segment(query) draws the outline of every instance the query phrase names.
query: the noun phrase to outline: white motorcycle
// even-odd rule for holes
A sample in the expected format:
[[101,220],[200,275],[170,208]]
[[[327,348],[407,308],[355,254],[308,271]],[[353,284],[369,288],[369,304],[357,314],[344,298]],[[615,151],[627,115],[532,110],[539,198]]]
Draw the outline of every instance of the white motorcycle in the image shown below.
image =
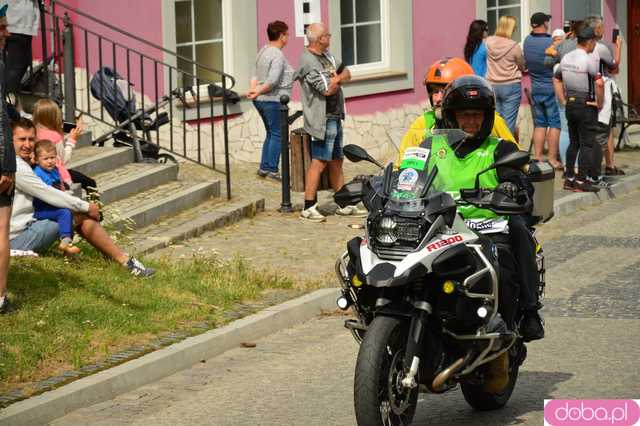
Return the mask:
[[[456,211],[458,203],[466,203],[504,215],[524,214],[532,210],[532,201],[524,190],[518,202],[501,193],[480,188],[477,176],[475,188],[462,190],[458,202],[447,192],[436,190],[433,185],[438,168],[394,170],[391,162],[382,175],[351,181],[335,194],[335,202],[341,206],[363,203],[369,212],[366,222],[365,235],[349,241],[346,252],[336,261],[336,272],[343,288],[337,303],[342,310],[352,309],[356,317],[345,322],[360,345],[355,373],[354,397],[356,417],[359,425],[410,424],[414,416],[419,391],[442,393],[456,388],[459,382],[466,401],[475,408],[485,410],[500,408],[507,403],[515,387],[519,368],[526,356],[526,347],[517,331],[521,312],[504,319],[502,303],[517,306],[517,291],[499,288],[497,250],[491,239],[469,228]],[[488,365],[504,353],[508,353],[508,382],[501,390],[488,389],[486,378]],[[502,158],[484,171],[500,167],[519,169],[529,164],[529,153],[517,151]],[[358,146],[348,144],[343,150],[350,161],[368,161],[383,167]],[[439,130],[434,137],[446,137],[451,147],[466,136],[461,130]],[[543,257],[539,249],[538,260],[542,294],[544,287]],[[532,162],[528,173],[535,175],[537,167]],[[429,151],[424,148],[422,161],[428,161]],[[414,154],[420,156],[419,148]]]

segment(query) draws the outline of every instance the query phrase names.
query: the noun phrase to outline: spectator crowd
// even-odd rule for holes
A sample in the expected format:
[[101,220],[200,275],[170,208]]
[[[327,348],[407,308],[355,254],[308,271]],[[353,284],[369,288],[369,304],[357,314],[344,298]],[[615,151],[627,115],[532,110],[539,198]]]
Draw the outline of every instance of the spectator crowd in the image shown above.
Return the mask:
[[65,137],[61,108],[51,99],[40,99],[35,105],[32,116],[22,111],[17,99],[22,78],[31,63],[31,40],[38,32],[40,16],[39,0],[10,0],[0,3],[0,49],[4,54],[0,56],[0,314],[6,314],[14,309],[8,298],[7,280],[10,255],[44,254],[57,239],[58,248],[65,257],[73,257],[80,252],[73,239],[75,232],[108,258],[121,264],[135,276],[149,276],[156,272],[119,248],[100,223],[102,218],[98,204],[72,195],[73,186],[78,185],[84,189],[89,198],[97,193],[95,180],[68,167],[76,142],[83,129],[79,120]]
[[[518,23],[515,17],[506,15],[499,18],[494,35],[490,35],[487,21],[475,20],[470,24],[462,58],[442,58],[427,71],[424,82],[431,109],[415,121],[402,139],[401,150],[415,145],[442,119],[439,109],[445,87],[460,75],[477,74],[489,82],[495,95],[496,113],[492,133],[505,140],[518,141],[517,119],[522,99],[522,78],[528,72],[531,82],[531,104],[534,122],[532,145],[534,159],[542,161],[547,147],[547,161],[555,168],[564,172],[566,190],[596,192],[609,184],[605,176],[623,174],[615,165],[611,124],[612,96],[617,90],[613,77],[620,65],[621,39],[604,41],[602,17],[593,16],[571,23],[571,28],[550,30],[551,15],[538,12],[530,17],[531,31],[522,44],[513,39]],[[75,232],[109,258],[120,263],[138,277],[155,273],[116,245],[102,226],[98,204],[90,197],[96,195],[95,180],[68,167],[82,127],[80,122],[69,132],[64,132],[61,110],[53,100],[42,99],[36,103],[32,118],[7,103],[7,95],[18,92],[21,79],[31,62],[31,38],[39,33],[39,0],[4,0],[0,5],[0,49],[6,52],[6,60],[0,60],[0,290],[0,314],[12,309],[6,294],[10,251],[45,253],[56,240],[58,249],[66,256],[73,257],[81,251],[74,243]],[[290,96],[295,82],[300,85],[305,130],[310,136],[311,162],[306,172],[304,202],[300,218],[310,222],[322,222],[327,219],[318,207],[317,194],[322,173],[328,170],[330,185],[336,192],[344,184],[343,165],[343,121],[345,117],[345,104],[342,86],[352,78],[349,69],[330,53],[332,35],[325,24],[315,22],[306,28],[307,45],[295,71],[288,63],[282,51],[288,44],[288,25],[281,21],[274,21],[267,26],[268,43],[258,51],[248,94],[265,125],[266,135],[257,176],[278,181],[282,179],[279,172],[281,131],[280,96]],[[336,214],[357,217],[366,216],[366,210],[354,205],[336,209]],[[83,187],[89,201],[72,195],[73,185]]]

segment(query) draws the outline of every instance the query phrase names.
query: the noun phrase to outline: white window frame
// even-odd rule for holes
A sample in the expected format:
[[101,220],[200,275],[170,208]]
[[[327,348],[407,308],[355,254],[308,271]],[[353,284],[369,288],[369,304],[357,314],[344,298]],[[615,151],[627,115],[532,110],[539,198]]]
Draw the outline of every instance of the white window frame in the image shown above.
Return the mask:
[[[390,33],[389,21],[390,0],[380,0],[380,24],[381,60],[377,62],[350,65],[349,68],[353,76],[382,71],[389,69],[390,62],[389,58],[390,42],[389,31]],[[340,30],[348,27],[353,28],[354,34],[354,61],[357,57],[357,45],[356,28],[359,26],[375,23],[379,21],[356,22],[355,5],[355,0],[351,0],[353,4],[353,23],[345,24],[340,23]]]
[[[203,40],[196,41],[195,28],[195,0],[173,0],[174,4],[182,2],[190,1],[191,7],[191,42],[176,43],[176,52],[179,47],[191,46],[192,50],[192,60],[196,61],[196,46],[203,44],[215,43],[222,42],[222,56],[224,67],[226,68],[228,52],[227,44],[226,40],[230,39],[227,28],[231,23],[227,17],[228,16],[225,12],[225,8],[230,7],[226,4],[228,0],[222,0],[221,4],[222,22],[222,38]],[[195,77],[196,73],[195,65],[192,64],[192,68],[191,72]],[[175,21],[175,14],[174,16],[174,23]]]
[[[257,54],[258,29],[256,25],[246,25],[246,22],[257,21],[257,0],[222,0],[223,50],[224,72],[235,77],[236,83],[232,89],[238,93],[244,93],[248,91],[252,72],[253,60]],[[172,51],[176,51],[175,5],[177,0],[162,0],[162,20],[163,42],[164,47]],[[251,103],[244,100],[234,105],[228,105],[229,113],[233,114],[241,112],[250,107]],[[207,103],[200,106],[200,118],[210,117],[210,107]],[[177,68],[177,58],[169,54],[164,54],[164,62]],[[187,120],[193,120],[197,115],[196,108],[189,108],[186,113]],[[203,84],[199,88],[200,98],[208,98],[207,86]],[[219,102],[214,102],[214,116],[222,115],[222,108]],[[168,73],[164,72],[165,88],[169,87]],[[177,87],[177,75],[174,71],[172,87]],[[234,28],[242,28],[242,31],[234,31]],[[251,60],[247,60],[250,56]]]
[[[531,29],[530,22],[530,0],[520,0],[519,4],[520,10],[520,15],[518,19],[517,25],[520,30],[520,34],[521,36],[520,40],[514,40],[520,43],[523,43],[525,38],[529,35]],[[500,6],[500,0],[496,0],[496,7],[488,7],[487,0],[479,0],[484,3],[484,13],[481,18],[488,22],[488,12],[502,8],[509,8],[516,7],[516,5],[508,5]]]
[[[173,4],[173,28],[174,44],[172,50],[177,51],[177,47],[192,46],[192,60],[196,62],[195,47],[198,45],[221,41],[223,54],[223,64],[224,72],[233,76],[233,71],[234,65],[231,56],[231,52],[233,52],[233,47],[232,30],[233,24],[230,11],[232,6],[231,4],[232,0],[222,0],[222,38],[195,41],[195,12],[194,8],[195,2],[192,0],[170,0]],[[175,4],[180,2],[191,1],[191,7],[192,18],[191,27],[191,42],[177,43],[175,40],[175,21],[176,17],[175,12]],[[195,65],[193,65],[191,72],[195,77],[196,74]]]
[[[353,78],[343,86],[345,98],[405,90],[414,88],[413,49],[413,0],[381,0],[381,19],[384,15],[385,23],[381,29],[383,60],[379,63],[348,66]],[[328,6],[328,21],[332,37],[330,50],[338,59],[342,61],[341,42],[340,0],[327,0]],[[393,45],[393,50],[389,47]]]

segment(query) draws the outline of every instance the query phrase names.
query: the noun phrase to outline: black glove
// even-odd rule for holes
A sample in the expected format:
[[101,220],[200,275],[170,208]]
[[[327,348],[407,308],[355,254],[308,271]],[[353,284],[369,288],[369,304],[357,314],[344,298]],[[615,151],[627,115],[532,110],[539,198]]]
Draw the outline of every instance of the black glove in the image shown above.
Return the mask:
[[502,182],[496,187],[495,191],[500,193],[514,200],[517,200],[519,191],[519,187],[515,184],[511,182]]

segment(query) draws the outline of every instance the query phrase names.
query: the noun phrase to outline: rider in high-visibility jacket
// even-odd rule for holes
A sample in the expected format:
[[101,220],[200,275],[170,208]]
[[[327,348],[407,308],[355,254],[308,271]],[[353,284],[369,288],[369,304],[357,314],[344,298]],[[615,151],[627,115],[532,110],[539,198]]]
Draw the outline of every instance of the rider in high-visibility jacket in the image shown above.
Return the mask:
[[[420,145],[430,150],[429,167],[437,166],[438,172],[434,181],[434,188],[451,193],[456,198],[462,188],[474,188],[476,175],[504,156],[519,149],[517,145],[491,135],[495,116],[495,97],[491,86],[481,77],[471,75],[459,77],[447,86],[442,103],[443,127],[462,130],[469,136],[451,147],[445,137],[437,135],[428,138]],[[518,309],[523,313],[518,329],[526,342],[544,337],[542,322],[537,312],[541,305],[538,300],[538,277],[534,247],[526,226],[519,216],[505,217],[488,210],[460,204],[457,210],[469,227],[490,238],[496,246],[498,254],[500,299],[499,310],[507,324],[516,325]],[[523,172],[509,168],[496,168],[480,175],[479,187],[495,190],[517,201],[525,190],[532,194],[532,188]],[[508,377],[508,357],[505,355],[493,361],[487,366],[485,387],[491,391],[498,391],[506,385]],[[514,292],[518,294],[519,306],[513,306]]]
[[[396,166],[400,164],[407,148],[419,146],[425,138],[429,136],[433,128],[442,128],[441,104],[446,85],[462,75],[473,75],[473,68],[462,59],[454,57],[439,60],[432,64],[425,76],[424,83],[432,109],[426,111],[413,122],[402,138],[397,159]],[[491,134],[504,140],[516,143],[514,138],[506,123],[499,114],[495,112],[494,124]]]
[[[495,98],[491,86],[483,79],[477,76],[464,76],[455,80],[447,88],[442,104],[443,121],[446,128],[459,128],[469,135],[459,145],[451,146],[442,138],[435,136],[427,139],[430,151],[430,166],[436,165],[439,169],[433,187],[455,194],[461,189],[474,187],[476,175],[502,157],[518,149],[514,143],[491,136],[495,107]],[[508,270],[507,274],[516,273],[513,277],[519,285],[520,309],[525,313],[519,329],[526,341],[542,338],[544,334],[541,321],[537,312],[540,307],[537,294],[538,276],[535,261],[535,248],[521,217],[503,217],[485,209],[461,205],[458,210],[469,227],[500,241],[504,240],[500,235],[508,235],[507,241],[508,253],[499,256],[500,265]],[[482,188],[495,189],[515,199],[522,190],[533,191],[523,172],[507,168],[497,168],[482,174],[479,181]]]

